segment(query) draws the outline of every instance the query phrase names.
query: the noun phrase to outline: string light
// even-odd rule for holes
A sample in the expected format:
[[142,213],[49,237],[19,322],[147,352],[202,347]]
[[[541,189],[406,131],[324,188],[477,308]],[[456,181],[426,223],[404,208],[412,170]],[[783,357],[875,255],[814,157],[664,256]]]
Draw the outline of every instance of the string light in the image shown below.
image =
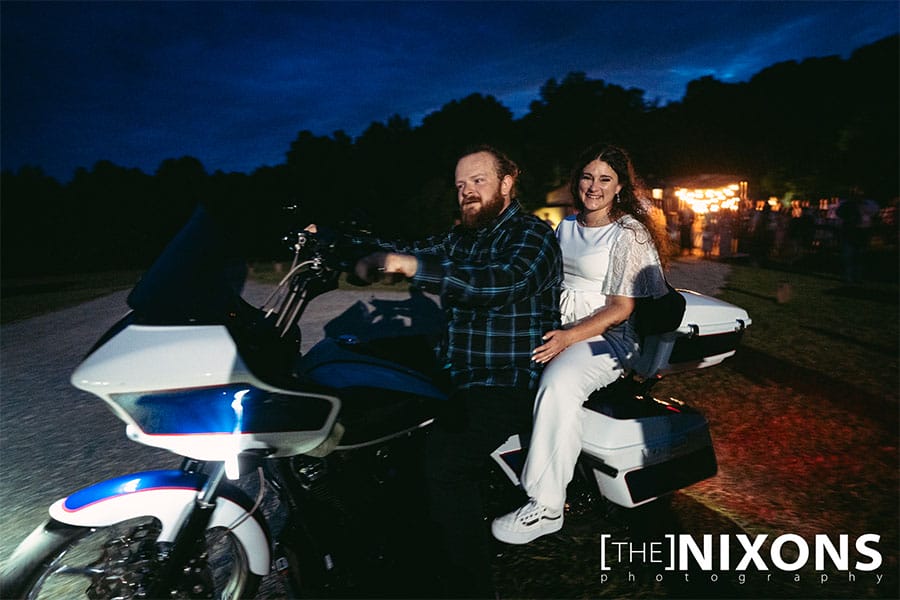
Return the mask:
[[678,199],[688,204],[693,212],[701,214],[723,210],[737,211],[740,203],[739,192],[740,188],[739,184],[732,184],[716,188],[676,188],[674,194]]

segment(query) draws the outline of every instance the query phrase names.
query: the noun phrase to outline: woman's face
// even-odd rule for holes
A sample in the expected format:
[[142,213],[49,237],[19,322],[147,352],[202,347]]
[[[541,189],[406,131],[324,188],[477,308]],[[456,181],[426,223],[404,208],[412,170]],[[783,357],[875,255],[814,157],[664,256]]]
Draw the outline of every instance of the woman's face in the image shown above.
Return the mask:
[[607,215],[613,203],[615,196],[622,188],[617,173],[603,160],[594,160],[585,166],[580,177],[578,188],[580,199],[584,207],[583,212],[587,214],[596,213],[598,217]]

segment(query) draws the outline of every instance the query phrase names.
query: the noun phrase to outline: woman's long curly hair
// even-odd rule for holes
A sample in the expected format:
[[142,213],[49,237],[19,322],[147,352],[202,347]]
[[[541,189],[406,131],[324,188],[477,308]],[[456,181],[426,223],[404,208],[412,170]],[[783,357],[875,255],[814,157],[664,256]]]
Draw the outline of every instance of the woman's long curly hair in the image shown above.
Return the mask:
[[569,187],[576,209],[580,212],[584,207],[580,195],[579,184],[584,168],[595,159],[606,162],[617,174],[621,189],[611,207],[609,214],[611,221],[615,221],[627,213],[646,227],[664,268],[668,263],[667,235],[665,235],[664,224],[653,218],[651,211],[652,205],[643,183],[636,174],[630,157],[624,149],[610,144],[597,144],[588,148],[578,157],[570,176]]

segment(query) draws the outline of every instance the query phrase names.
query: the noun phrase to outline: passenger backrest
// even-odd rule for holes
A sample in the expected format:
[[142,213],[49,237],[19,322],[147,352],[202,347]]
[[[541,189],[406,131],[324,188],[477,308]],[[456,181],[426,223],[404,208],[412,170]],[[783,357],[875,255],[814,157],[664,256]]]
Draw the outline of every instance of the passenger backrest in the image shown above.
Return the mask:
[[645,378],[655,377],[664,368],[668,366],[670,357],[676,340],[680,335],[676,332],[671,332],[667,333],[647,336],[643,339],[641,357],[633,366],[633,371],[638,375]]
[[675,331],[646,337],[642,344],[641,358],[634,364],[633,370],[636,374],[646,378],[677,372],[700,369],[715,365],[734,354],[746,328],[752,321],[744,309],[715,298],[686,290],[679,290],[686,299],[686,310],[680,326]]

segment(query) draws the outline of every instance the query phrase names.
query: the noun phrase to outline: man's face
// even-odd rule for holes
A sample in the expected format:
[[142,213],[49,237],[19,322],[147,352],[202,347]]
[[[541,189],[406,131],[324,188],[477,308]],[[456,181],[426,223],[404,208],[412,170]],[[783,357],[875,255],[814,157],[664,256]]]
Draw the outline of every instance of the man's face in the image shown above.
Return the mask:
[[506,175],[501,181],[497,175],[495,158],[489,152],[479,152],[462,157],[457,164],[455,178],[462,225],[469,229],[476,229],[493,221],[510,203],[510,193],[512,186],[512,178]]

